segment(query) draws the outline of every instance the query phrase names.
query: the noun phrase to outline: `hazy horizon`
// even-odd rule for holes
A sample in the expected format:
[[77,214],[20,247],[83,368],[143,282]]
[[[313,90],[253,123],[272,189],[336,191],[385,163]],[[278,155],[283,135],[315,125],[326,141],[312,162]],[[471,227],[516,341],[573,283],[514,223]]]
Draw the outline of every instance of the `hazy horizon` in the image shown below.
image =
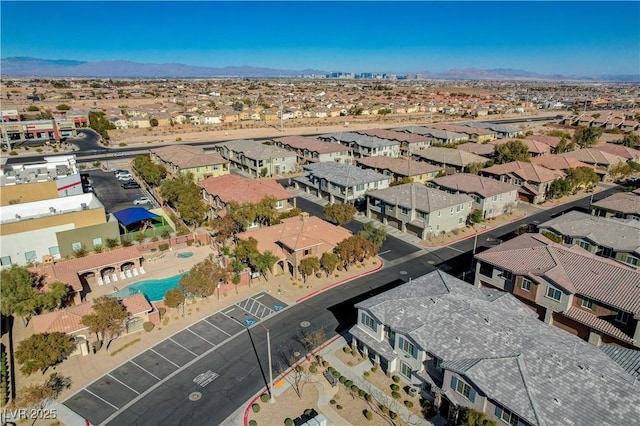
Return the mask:
[[[2,1],[1,44],[3,58],[20,56],[44,59],[64,59],[94,62],[117,60],[145,63],[172,63],[212,67],[245,66],[298,70],[309,69],[348,72],[442,72],[453,68],[518,69],[536,73],[573,75],[640,74],[639,2],[268,2],[173,2],[60,2]],[[34,26],[24,19],[12,19],[36,14]]]

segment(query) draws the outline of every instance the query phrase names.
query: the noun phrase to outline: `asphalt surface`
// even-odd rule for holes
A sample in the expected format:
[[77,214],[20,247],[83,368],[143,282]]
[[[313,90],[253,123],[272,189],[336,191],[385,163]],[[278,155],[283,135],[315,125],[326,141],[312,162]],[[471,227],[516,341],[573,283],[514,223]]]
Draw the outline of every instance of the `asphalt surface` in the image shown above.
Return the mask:
[[[162,425],[189,424],[220,424],[229,416],[266,385],[268,373],[265,330],[261,325],[270,329],[274,369],[274,374],[284,371],[292,358],[304,356],[307,351],[300,342],[303,330],[324,329],[327,340],[349,329],[356,321],[355,303],[399,285],[413,277],[421,276],[437,268],[457,276],[471,269],[474,239],[470,238],[433,251],[419,249],[390,236],[382,248],[391,250],[385,260],[385,268],[374,274],[357,279],[282,310],[239,332],[203,355],[182,355],[173,361],[187,362],[167,375],[165,369],[158,372],[165,375],[154,383],[148,380],[135,385],[147,390],[138,394],[118,388],[111,407],[83,390],[68,399],[64,404],[88,414],[93,424]],[[575,209],[587,209],[590,197],[547,210],[480,235],[476,243],[476,253],[511,237],[522,224],[541,223],[563,212]],[[235,305],[227,316],[242,325],[248,312]],[[216,374],[214,382],[203,387],[198,382],[198,376]],[[93,392],[107,387],[102,378],[87,388]],[[604,198],[616,190],[612,187],[594,195],[594,201]],[[298,198],[300,208],[309,208],[312,214],[318,211]],[[166,347],[158,345],[150,350],[165,351],[167,355],[173,343]],[[201,392],[201,397],[194,402],[188,398],[194,392]],[[114,376],[122,378],[127,371],[118,371]],[[87,397],[86,406],[78,402],[80,397]],[[146,382],[153,383],[151,388],[144,386]],[[302,327],[303,322],[309,322],[309,327]],[[145,361],[150,368],[154,362]]]
[[[107,214],[115,212],[132,207],[142,207],[148,209],[158,207],[158,205],[150,194],[145,190],[143,185],[138,189],[125,189],[121,187],[122,182],[117,179],[113,172],[100,170],[90,170],[82,173],[89,173],[89,179],[94,189],[94,193],[103,204]],[[134,205],[133,200],[146,195],[151,201],[151,203],[140,205]]]

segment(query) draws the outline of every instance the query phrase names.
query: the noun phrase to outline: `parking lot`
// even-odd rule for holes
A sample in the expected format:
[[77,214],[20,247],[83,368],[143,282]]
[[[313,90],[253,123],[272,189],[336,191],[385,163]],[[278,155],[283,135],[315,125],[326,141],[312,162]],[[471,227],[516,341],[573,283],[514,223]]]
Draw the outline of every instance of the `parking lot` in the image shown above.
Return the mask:
[[[280,310],[286,308],[287,304],[264,292],[260,293],[214,314],[169,337],[121,365],[75,394],[63,403],[92,424],[99,424],[151,387],[157,384],[174,372],[196,358],[205,355],[226,341],[242,332],[246,327],[275,314]],[[218,373],[212,373],[201,379],[211,382],[218,378]]]
[[[143,207],[148,209],[159,207],[151,195],[145,190],[143,185],[138,189],[126,189],[122,188],[122,182],[118,180],[113,171],[90,170],[82,173],[89,173],[89,180],[93,188],[95,194],[105,207],[106,213],[113,213],[131,207]],[[146,196],[151,200],[151,203],[135,205],[134,200]]]

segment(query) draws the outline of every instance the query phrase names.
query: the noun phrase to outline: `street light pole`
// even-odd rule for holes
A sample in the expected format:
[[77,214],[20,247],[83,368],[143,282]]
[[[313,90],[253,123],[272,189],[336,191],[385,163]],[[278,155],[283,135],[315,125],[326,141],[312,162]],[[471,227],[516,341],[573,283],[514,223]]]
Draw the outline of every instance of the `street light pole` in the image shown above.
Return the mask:
[[263,326],[266,330],[267,342],[268,355],[269,373],[269,393],[270,397],[269,402],[272,403],[276,403],[275,398],[273,392],[272,361],[271,355],[270,334],[269,328],[268,328],[263,325]]

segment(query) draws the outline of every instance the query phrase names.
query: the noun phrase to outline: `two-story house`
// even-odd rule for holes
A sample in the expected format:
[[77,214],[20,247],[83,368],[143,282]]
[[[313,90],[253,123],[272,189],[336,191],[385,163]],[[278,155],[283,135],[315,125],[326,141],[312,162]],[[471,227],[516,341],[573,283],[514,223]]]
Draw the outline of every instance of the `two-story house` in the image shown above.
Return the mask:
[[253,140],[234,140],[216,144],[214,148],[225,158],[231,162],[234,166],[246,172],[255,177],[268,177],[297,171],[297,157],[296,153],[276,146],[264,144]]
[[404,179],[410,179],[415,183],[424,183],[436,177],[441,171],[442,173],[444,168],[424,162],[414,160],[409,157],[403,158],[383,157],[377,156],[375,157],[364,157],[357,160],[359,166],[366,169],[371,169],[379,173],[392,176],[394,181],[398,181]]
[[564,244],[577,245],[590,252],[606,258],[611,258],[636,267],[640,266],[640,221],[629,219],[613,219],[595,216],[579,211],[571,211],[538,225],[539,232],[549,232],[561,238]]
[[467,219],[472,210],[472,198],[464,194],[452,194],[433,188],[429,188],[421,184],[411,183],[369,192],[367,196],[367,217],[372,218],[422,239],[429,239],[436,236],[466,227]]
[[479,289],[443,272],[437,270],[356,304],[357,322],[349,331],[353,347],[388,374],[398,375],[402,381],[431,401],[449,421],[454,422],[461,417],[461,410],[472,409],[486,414],[486,418],[500,424],[519,426],[569,425],[595,424],[611,426],[636,423],[640,401],[640,386],[632,373],[617,363],[620,357],[613,351],[606,352],[570,334],[536,320],[535,314],[510,294],[491,289]]
[[455,174],[434,179],[430,184],[434,187],[452,193],[460,193],[468,195],[474,200],[473,209],[481,210],[483,219],[489,219],[511,211],[516,207],[518,199],[518,187],[509,183],[501,182],[491,178],[468,174]]
[[381,156],[396,157],[400,156],[400,141],[383,139],[352,132],[339,132],[334,133],[319,135],[317,139],[330,142],[337,142],[352,149],[355,157],[376,156]]
[[328,142],[324,142],[314,138],[299,136],[287,136],[273,139],[275,145],[296,153],[298,157],[299,164],[303,164],[319,162],[335,162],[349,164],[353,164],[353,150],[339,143]]
[[458,124],[469,127],[487,129],[495,133],[498,138],[514,138],[520,136],[524,134],[523,130],[518,127],[506,124],[491,123],[483,122],[466,122]]
[[574,151],[566,152],[558,155],[566,157],[572,158],[595,167],[597,172],[598,171],[603,174],[612,172],[615,167],[626,162],[626,158],[594,148],[586,148],[582,149],[578,149]]
[[301,260],[310,257],[316,257],[320,259],[325,252],[332,251],[338,243],[351,236],[351,232],[344,228],[329,223],[315,216],[311,216],[304,211],[299,216],[285,219],[278,224],[266,227],[253,229],[237,234],[237,238],[244,240],[254,238],[258,243],[258,251],[262,253],[269,251],[279,258],[271,272],[275,276],[287,273],[297,280],[300,276],[298,268]]
[[467,167],[474,163],[479,163],[483,165],[489,160],[487,158],[465,151],[455,149],[440,147],[431,147],[429,148],[412,152],[413,157],[430,164],[442,167],[448,174],[464,172]]
[[613,217],[621,219],[629,219],[640,220],[640,189],[636,189],[634,192],[622,192],[616,193],[598,201],[592,203],[591,208],[592,214],[601,217]]
[[308,164],[304,166],[304,175],[293,179],[294,184],[297,189],[302,189],[309,193],[325,199],[332,203],[337,202],[343,203],[352,202],[363,199],[368,191],[379,189],[388,188],[391,182],[392,177],[369,170],[365,170],[355,166],[342,163],[330,162]]
[[488,142],[495,140],[497,136],[496,132],[488,129],[457,125],[448,123],[440,123],[429,125],[433,128],[443,130],[450,131],[458,133],[467,134],[470,142],[474,142],[482,144]]
[[247,203],[255,205],[266,198],[272,198],[275,202],[275,208],[277,212],[284,212],[296,207],[296,195],[284,189],[280,184],[273,180],[257,180],[233,174],[228,175],[216,177],[211,177],[198,183],[201,190],[202,197],[209,207],[208,219],[212,219],[219,216],[225,211],[228,204],[234,202],[240,205]]
[[230,173],[229,161],[225,159],[217,153],[204,151],[202,148],[188,145],[176,145],[157,148],[149,150],[151,161],[164,167],[168,173],[174,176],[192,174],[195,182],[197,183],[209,177],[221,176]]
[[546,198],[547,189],[554,180],[566,177],[564,172],[557,170],[553,170],[527,162],[514,161],[508,163],[492,166],[481,170],[481,175],[490,177],[506,183],[510,183],[519,186],[519,196],[521,200],[535,204],[543,202]]
[[433,143],[444,144],[448,145],[469,142],[469,135],[462,133],[455,132],[447,130],[443,130],[430,127],[414,126],[410,126],[393,129],[397,131],[416,134],[425,136],[431,139],[431,144],[409,144],[409,151],[414,151],[417,149],[423,149],[429,147]]
[[640,328],[637,323],[640,318],[640,271],[612,259],[602,258],[575,245],[570,247],[553,242],[541,234],[524,234],[476,255],[476,273],[474,282],[476,286],[496,288],[512,293],[535,311],[544,322],[557,326],[594,344],[613,343],[628,347],[640,348]]
[[421,135],[417,134],[385,129],[373,129],[369,130],[360,130],[356,133],[388,140],[396,141],[400,143],[400,148],[403,155],[414,150],[429,147],[433,139],[429,136]]

